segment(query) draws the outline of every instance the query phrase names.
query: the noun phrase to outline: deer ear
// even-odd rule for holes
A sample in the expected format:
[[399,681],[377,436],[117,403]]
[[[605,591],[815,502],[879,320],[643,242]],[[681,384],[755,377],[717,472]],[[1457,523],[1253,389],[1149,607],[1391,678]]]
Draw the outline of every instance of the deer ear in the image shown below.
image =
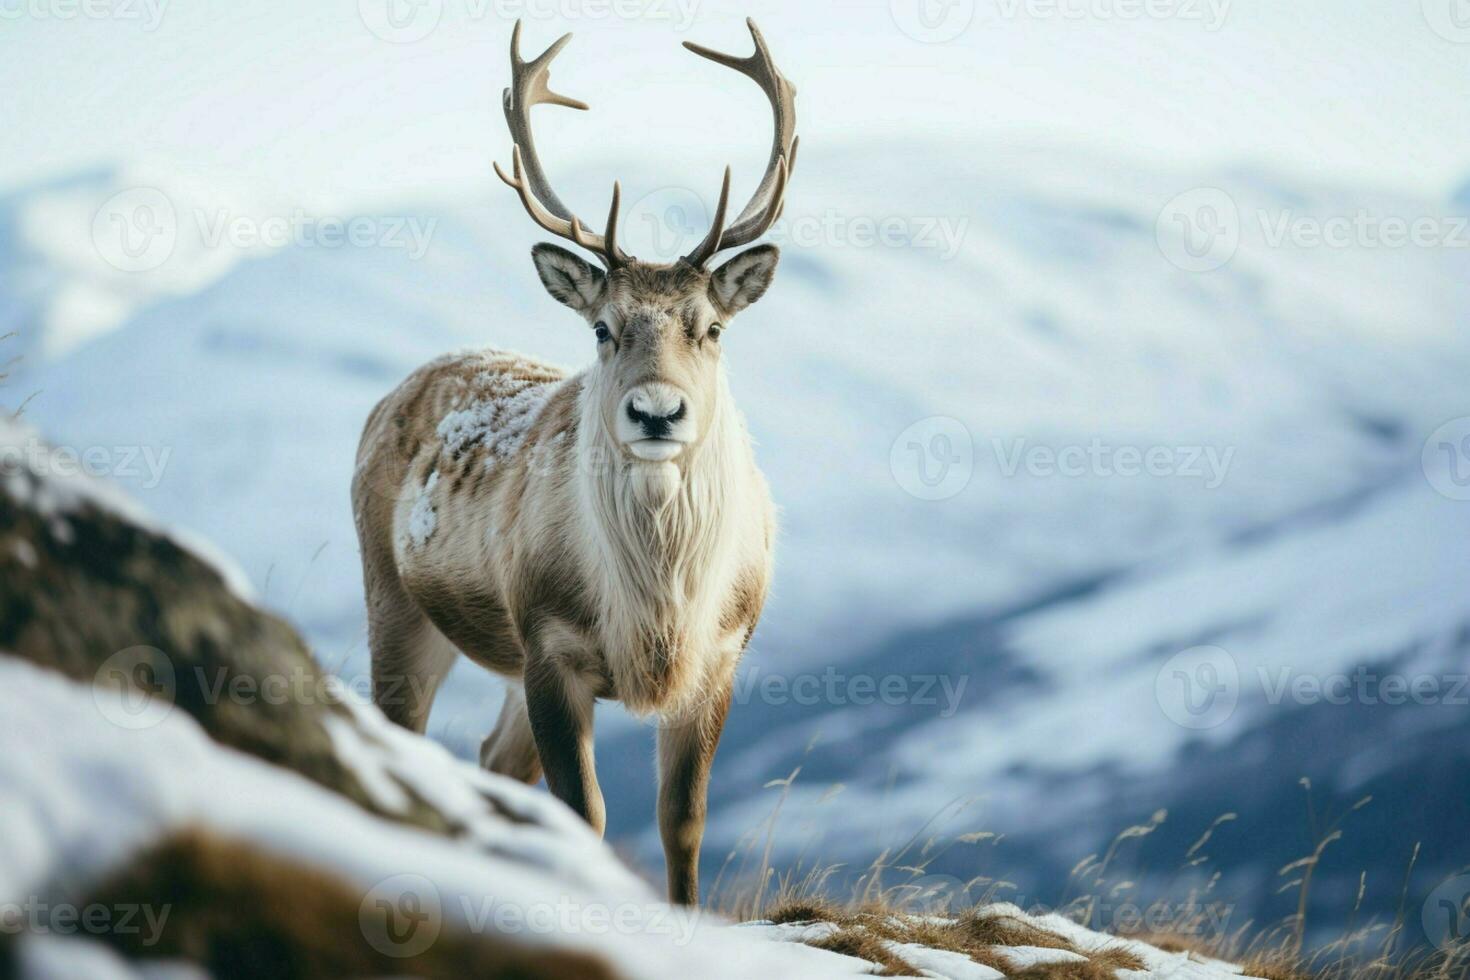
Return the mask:
[[533,247],[532,255],[539,277],[549,294],[558,301],[580,313],[585,313],[601,305],[606,289],[606,273],[573,253],[552,244],[542,243]]
[[771,283],[779,258],[779,250],[775,245],[765,244],[750,249],[736,256],[716,270],[711,277],[709,289],[711,300],[728,315],[734,315],[760,299]]

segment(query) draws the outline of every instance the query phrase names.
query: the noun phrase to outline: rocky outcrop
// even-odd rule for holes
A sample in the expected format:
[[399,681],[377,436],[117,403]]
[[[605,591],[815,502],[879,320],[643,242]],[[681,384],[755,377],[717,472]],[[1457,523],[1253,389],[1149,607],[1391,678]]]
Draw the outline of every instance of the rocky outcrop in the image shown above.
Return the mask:
[[[0,649],[78,680],[126,690],[117,710],[120,724],[141,726],[175,708],[192,716],[216,741],[296,771],[370,808],[375,804],[358,777],[337,757],[328,731],[327,718],[350,718],[297,634],[285,622],[248,604],[228,568],[205,559],[147,521],[135,507],[100,484],[71,473],[79,465],[12,424],[0,450]],[[425,807],[399,816],[432,826],[444,823]]]

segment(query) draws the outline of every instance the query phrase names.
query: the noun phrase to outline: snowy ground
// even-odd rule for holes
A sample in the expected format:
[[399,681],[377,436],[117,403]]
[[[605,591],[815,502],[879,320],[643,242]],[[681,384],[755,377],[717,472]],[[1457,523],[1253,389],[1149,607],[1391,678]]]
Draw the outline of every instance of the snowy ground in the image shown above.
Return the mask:
[[[871,964],[811,948],[755,927],[735,928],[710,916],[668,908],[625,870],[568,811],[521,786],[485,775],[463,763],[435,759],[428,743],[398,747],[434,767],[441,790],[458,780],[495,793],[522,813],[525,823],[498,822],[493,851],[387,823],[299,777],[213,744],[182,712],[138,732],[118,732],[96,700],[114,696],[67,680],[7,656],[0,656],[0,690],[5,691],[6,733],[35,749],[0,759],[0,796],[6,800],[7,832],[0,839],[0,900],[9,908],[55,908],[68,900],[59,882],[76,889],[118,867],[141,848],[177,830],[202,828],[256,845],[267,853],[334,873],[369,898],[399,901],[408,896],[442,912],[435,928],[473,935],[489,931],[530,946],[579,949],[607,959],[619,975],[629,977],[770,975],[820,977],[867,975]],[[128,963],[81,931],[41,928],[20,940],[20,977],[131,977],[151,968],[147,961]],[[1145,976],[1230,977],[1240,971],[1131,943],[1151,970]],[[942,951],[906,950],[929,976],[966,980],[1002,974]],[[1037,922],[1081,945],[1111,941],[1064,923]],[[139,918],[139,928],[163,928],[168,911],[160,909],[154,919]],[[375,934],[364,917],[364,942],[388,943],[387,934]]]

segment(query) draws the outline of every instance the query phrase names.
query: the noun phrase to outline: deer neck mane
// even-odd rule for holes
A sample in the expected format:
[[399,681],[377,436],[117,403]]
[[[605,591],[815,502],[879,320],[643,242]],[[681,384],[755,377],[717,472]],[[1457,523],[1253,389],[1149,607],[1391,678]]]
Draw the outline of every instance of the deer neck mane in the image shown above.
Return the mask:
[[654,463],[629,459],[602,422],[597,378],[585,378],[578,407],[577,458],[582,462],[574,479],[585,575],[595,590],[602,644],[620,696],[634,711],[666,704],[680,692],[695,689],[706,665],[700,663],[717,644],[722,599],[736,575],[750,461],[749,442],[721,372],[713,419],[704,437],[673,462]]

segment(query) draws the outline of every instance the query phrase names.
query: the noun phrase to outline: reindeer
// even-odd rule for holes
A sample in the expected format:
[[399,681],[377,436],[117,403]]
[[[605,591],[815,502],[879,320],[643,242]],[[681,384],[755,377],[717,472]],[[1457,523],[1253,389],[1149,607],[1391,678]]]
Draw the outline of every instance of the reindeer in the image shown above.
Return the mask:
[[511,175],[494,166],[538,226],[594,254],[601,268],[552,243],[535,245],[531,255],[544,288],[590,327],[596,358],[576,375],[515,354],[489,349],[447,355],[420,368],[374,408],[361,439],[352,491],[366,589],[374,700],[396,723],[423,733],[435,691],[460,654],[508,679],[504,705],[479,754],[483,767],[533,784],[543,772],[550,790],[602,834],[606,813],[594,769],[593,708],[597,699],[616,699],[635,713],[658,717],[658,813],[671,901],[695,904],[710,768],[730,703],[734,672],[762,611],[772,570],[774,510],[721,364],[721,345],[732,318],[766,293],[780,254],[769,244],[748,249],[711,271],[714,255],[759,239],[779,216],[796,150],[794,87],[779,72],[761,34],[749,21],[756,52],[742,59],[686,42],[688,49],[757,81],[774,111],[774,139],[766,172],[747,206],[726,226],[732,176],[727,166],[709,234],[686,256],[669,265],[641,262],[617,245],[620,186],[615,182],[605,232],[591,234],[554,192],[537,157],[528,111],[539,103],[588,108],[548,88],[549,64],[571,38],[567,34],[530,62],[521,59],[519,22],[511,41],[512,84],[502,99],[513,142]]

